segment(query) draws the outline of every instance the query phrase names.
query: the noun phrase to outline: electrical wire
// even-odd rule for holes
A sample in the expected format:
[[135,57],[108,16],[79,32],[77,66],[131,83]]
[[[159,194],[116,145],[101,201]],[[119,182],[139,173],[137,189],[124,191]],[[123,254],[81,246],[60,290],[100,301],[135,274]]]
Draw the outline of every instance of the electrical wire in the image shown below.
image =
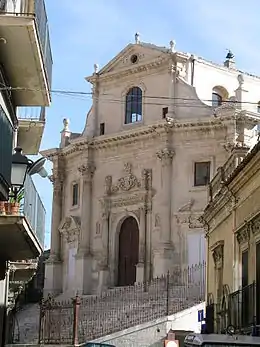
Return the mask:
[[[191,102],[203,102],[207,107],[206,103],[212,103],[213,99],[201,99],[178,97],[163,96],[147,95],[143,95],[142,99],[161,100],[161,102],[148,102],[146,101],[142,104],[150,105],[165,106],[167,101],[175,101],[173,106],[182,107],[193,107],[200,108],[205,106],[203,105],[197,105]],[[55,94],[58,96],[64,96],[81,100],[85,100],[93,96],[93,92],[89,92],[68,90],[54,90],[49,91],[53,94]],[[99,101],[104,102],[108,102],[124,104],[126,100],[115,98],[115,95],[111,94],[103,93],[99,95]],[[7,87],[1,83],[2,87],[0,87],[0,91],[6,91],[4,90],[15,91],[26,91],[37,92],[44,91],[46,90],[32,88],[14,87]],[[255,105],[259,105],[259,102],[244,101],[224,100],[225,104],[240,104]],[[180,103],[180,101],[186,102],[188,103]]]

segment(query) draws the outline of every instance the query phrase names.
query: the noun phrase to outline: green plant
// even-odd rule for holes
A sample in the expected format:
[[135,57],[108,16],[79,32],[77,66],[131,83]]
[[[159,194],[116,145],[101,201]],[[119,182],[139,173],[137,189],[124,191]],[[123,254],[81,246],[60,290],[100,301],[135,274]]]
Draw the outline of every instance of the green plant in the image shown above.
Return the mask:
[[14,203],[16,202],[20,204],[24,198],[24,188],[22,188],[17,195],[16,198],[14,196],[10,196],[9,201],[10,203]]

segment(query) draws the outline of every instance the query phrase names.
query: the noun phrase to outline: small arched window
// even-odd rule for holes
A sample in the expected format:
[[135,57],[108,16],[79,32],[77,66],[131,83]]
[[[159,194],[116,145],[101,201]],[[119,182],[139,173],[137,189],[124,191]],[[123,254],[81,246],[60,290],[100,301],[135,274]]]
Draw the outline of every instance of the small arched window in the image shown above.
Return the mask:
[[260,113],[260,100],[257,105],[257,112]]
[[140,122],[142,119],[142,90],[138,87],[132,87],[128,92],[126,96],[125,115],[125,124]]
[[221,105],[222,103],[222,96],[215,92],[213,92],[212,95],[212,105],[213,107],[217,107]]
[[212,90],[212,106],[216,108],[217,107],[219,107],[224,101],[228,100],[229,96],[228,91],[222,86],[215,86]]

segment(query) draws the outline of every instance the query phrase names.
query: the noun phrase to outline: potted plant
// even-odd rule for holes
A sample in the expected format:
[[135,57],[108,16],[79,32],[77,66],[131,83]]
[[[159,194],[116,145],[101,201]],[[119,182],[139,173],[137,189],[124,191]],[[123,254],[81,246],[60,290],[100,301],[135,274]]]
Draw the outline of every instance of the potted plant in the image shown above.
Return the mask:
[[5,201],[0,201],[0,215],[5,215]]
[[10,197],[8,202],[5,202],[5,210],[6,214],[11,215],[18,215],[20,211],[20,206],[22,201],[24,197],[24,188],[20,190],[16,197],[12,196],[13,197]]

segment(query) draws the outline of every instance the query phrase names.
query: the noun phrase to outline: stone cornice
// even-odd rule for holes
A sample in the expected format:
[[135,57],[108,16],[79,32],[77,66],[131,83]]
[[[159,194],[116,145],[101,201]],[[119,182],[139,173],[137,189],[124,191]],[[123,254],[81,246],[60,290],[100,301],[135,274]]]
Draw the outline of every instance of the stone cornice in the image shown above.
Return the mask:
[[54,157],[58,156],[61,152],[61,149],[59,148],[53,148],[49,149],[40,151],[40,154],[44,157],[51,161],[52,161]]
[[163,121],[150,125],[123,131],[119,133],[97,137],[90,139],[86,137],[82,136],[72,141],[69,145],[64,148],[59,148],[42,151],[41,154],[51,160],[55,156],[59,155],[64,156],[68,156],[72,154],[84,151],[86,153],[91,150],[97,150],[116,147],[144,140],[145,139],[160,136],[166,132],[181,132],[185,131],[197,132],[223,128],[223,124],[220,119],[211,118],[205,118],[205,120],[191,121],[193,120],[187,121],[176,120],[173,126],[169,126]]
[[161,56],[157,58],[150,61],[147,61],[142,64],[135,65],[123,67],[124,68],[116,69],[115,71],[107,72],[103,74],[94,74],[91,76],[86,78],[87,81],[93,84],[96,80],[98,75],[98,78],[99,82],[107,82],[120,79],[120,80],[124,79],[124,78],[138,73],[147,72],[153,72],[151,71],[156,70],[160,67],[165,65],[168,68],[169,56]]

